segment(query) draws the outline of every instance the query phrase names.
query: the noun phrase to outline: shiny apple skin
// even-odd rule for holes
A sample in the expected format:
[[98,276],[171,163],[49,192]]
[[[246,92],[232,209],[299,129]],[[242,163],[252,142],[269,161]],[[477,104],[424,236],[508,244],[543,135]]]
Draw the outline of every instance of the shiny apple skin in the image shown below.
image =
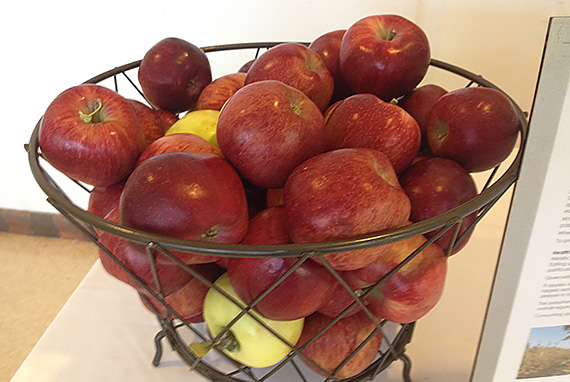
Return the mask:
[[164,136],[165,132],[163,127],[161,118],[156,114],[154,109],[143,103],[139,101],[133,99],[129,99],[129,101],[135,110],[142,126],[145,134],[145,141],[146,147],[160,137]]
[[407,93],[416,87],[426,75],[429,66],[431,57],[429,41],[425,33],[418,25],[403,17],[396,15],[372,15],[359,20],[348,28],[342,41],[339,55],[340,65],[343,77],[354,93],[371,93],[386,101],[390,101]]
[[515,147],[519,134],[520,123],[514,106],[507,96],[497,90],[483,87],[470,87],[450,91],[439,99],[430,110],[426,130],[429,146],[434,155],[448,158],[457,162],[471,172],[479,172],[488,170],[496,166],[508,157]]
[[180,38],[168,37],[158,42],[147,51],[140,64],[138,74],[138,79],[145,97],[155,108],[165,110],[177,114],[194,108],[201,92],[212,80],[211,67],[207,56],[204,51],[195,45]]
[[375,149],[385,154],[392,164],[397,174],[405,170],[412,162],[419,152],[421,141],[421,131],[416,120],[403,109],[391,103],[384,101],[372,94],[355,94],[341,101],[335,106],[331,106],[332,110],[326,118],[327,140],[327,146],[329,150],[335,149],[360,147]]
[[161,137],[149,145],[138,158],[137,162],[137,166],[145,160],[158,155],[170,152],[207,153],[223,157],[222,153],[220,149],[207,141],[203,138],[197,135],[188,133],[177,133],[170,135]]
[[[375,324],[363,311],[349,317],[343,317],[303,349],[303,353],[328,373],[333,373],[345,359],[358,349],[356,353],[335,375],[338,380],[353,377],[367,368],[372,362],[380,349],[382,341],[382,335],[379,331],[359,349],[358,348],[364,341],[376,328]],[[298,348],[304,344],[330,323],[331,318],[316,312],[305,319],[303,331],[297,344]],[[327,375],[311,362],[304,361],[310,368],[322,375]]]
[[[51,165],[64,174],[76,180],[95,186],[109,186],[126,178],[134,168],[138,157],[145,147],[145,138],[143,129],[132,106],[127,99],[111,89],[96,84],[85,84],[72,87],[59,94],[49,105],[41,121],[38,136],[38,143],[44,157]],[[94,111],[96,100],[101,100],[101,108],[97,115],[98,121],[86,122],[80,117],[80,112],[88,114]]]
[[323,111],[328,106],[334,91],[334,79],[319,54],[311,50],[307,47],[298,43],[283,43],[273,47],[258,57],[249,69],[245,80],[245,84],[250,84],[258,81],[269,80],[278,80],[303,92]]
[[120,198],[126,181],[127,179],[106,187],[93,187],[89,194],[88,205],[88,211],[102,218],[103,218],[112,210],[119,205]]
[[324,117],[318,107],[300,90],[275,80],[257,81],[246,85],[232,96],[220,113],[216,133],[219,145],[225,158],[229,160],[243,177],[255,185],[264,188],[281,188],[292,170],[304,160],[325,150],[326,140]]
[[[289,177],[284,187],[284,201],[287,229],[292,241],[296,243],[313,243],[333,240],[350,239],[358,236],[401,227],[407,223],[411,207],[410,201],[400,185],[392,165],[386,156],[377,150],[362,148],[332,150],[310,158],[297,167]],[[340,253],[326,254],[325,257],[336,270],[351,270],[366,266],[382,255],[389,245],[384,245]]]
[[[182,288],[191,278],[189,273],[162,254],[157,254],[155,258],[156,275],[156,279],[153,270],[153,266],[149,257],[134,250],[127,240],[106,231],[99,231],[99,242],[110,252],[130,271],[141,280],[144,285],[156,293],[159,293],[156,284],[157,279],[160,284],[160,290],[164,295],[168,295]],[[134,288],[141,293],[147,293],[144,287],[140,285],[137,281],[124,270],[109,256],[100,248],[99,257],[102,265],[107,272],[119,280],[126,283]],[[105,219],[116,224],[120,222],[120,213],[118,205],[106,215]]]
[[334,83],[334,91],[330,103],[332,103],[345,98],[352,94],[352,92],[342,76],[340,68],[339,55],[341,42],[346,30],[344,29],[338,29],[323,34],[311,42],[308,47],[319,54],[333,77]]
[[[253,308],[263,316],[275,320],[292,320],[301,318],[315,312],[331,295],[337,282],[336,278],[326,269],[312,261],[306,260]],[[233,258],[229,261],[228,274],[236,292],[248,305],[269,288],[300,259],[295,257],[269,257],[259,258]],[[285,211],[283,207],[272,207],[262,211],[250,221],[248,233],[241,244],[291,244],[285,225]]]
[[[220,243],[239,243],[247,233],[248,223],[248,208],[244,189],[241,180],[230,164],[218,156],[204,153],[171,152],[152,157],[142,162],[133,172],[126,183],[120,200],[121,222],[125,226],[146,232],[182,239]],[[192,254],[181,251],[170,251],[187,264],[212,262],[218,260],[217,256]]]
[[[437,304],[440,300],[444,290],[447,271],[447,257],[443,250],[436,244],[432,243],[416,255],[396,272],[379,285],[373,291],[364,301],[368,309],[379,319],[385,319],[400,323],[408,323],[416,321],[428,314]],[[384,277],[423,244],[427,241],[424,235],[419,235],[411,238],[395,242],[382,258],[367,267],[352,271],[349,280],[352,276],[368,285],[373,285]]]
[[199,97],[197,102],[196,109],[201,110],[206,109],[219,111],[231,96],[245,85],[245,80],[246,74],[241,72],[236,73],[231,73],[218,78],[213,81],[204,88]]
[[[432,218],[459,206],[477,196],[477,188],[474,180],[470,173],[456,162],[449,159],[437,157],[430,157],[417,162],[405,171],[400,177],[400,183],[412,202],[410,221],[417,222]],[[435,241],[446,253],[450,247],[454,226]],[[464,217],[458,235],[463,235],[467,229],[476,219],[477,211]],[[466,245],[473,231],[472,229],[455,248],[452,253],[457,253]],[[430,239],[437,231],[437,229],[424,234]]]
[[447,93],[448,91],[442,87],[436,84],[426,84],[416,88],[399,100],[397,104],[409,113],[417,122],[420,128],[422,136],[421,151],[429,150],[429,147],[426,130],[427,122],[430,110],[440,97]]

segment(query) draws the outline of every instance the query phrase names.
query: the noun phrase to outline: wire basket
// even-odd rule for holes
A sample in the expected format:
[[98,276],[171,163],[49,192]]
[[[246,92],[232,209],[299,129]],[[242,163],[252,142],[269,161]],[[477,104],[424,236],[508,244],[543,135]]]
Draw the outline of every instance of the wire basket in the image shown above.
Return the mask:
[[[52,169],[45,165],[38,144],[39,121],[36,125],[29,142],[26,146],[30,168],[37,183],[47,196],[47,200],[76,226],[144,290],[161,304],[164,309],[154,311],[161,327],[155,338],[156,350],[153,364],[158,366],[162,353],[161,339],[166,338],[172,348],[192,369],[212,381],[256,381],[275,380],[286,374],[285,381],[294,381],[325,380],[338,380],[334,375],[323,370],[318,374],[306,368],[298,359],[311,363],[300,349],[291,344],[291,353],[281,362],[271,368],[257,369],[245,367],[219,351],[205,357],[197,357],[188,347],[189,341],[209,339],[204,325],[186,322],[179,314],[166,303],[156,271],[153,252],[160,252],[210,287],[214,285],[169,252],[176,251],[222,257],[292,257],[298,259],[293,267],[275,283],[275,287],[305,261],[312,257],[318,258],[350,293],[354,299],[353,303],[327,325],[323,331],[328,329],[355,307],[360,305],[367,312],[363,301],[367,294],[357,295],[323,257],[327,254],[358,250],[396,242],[436,230],[437,234],[412,253],[381,280],[376,287],[404,266],[426,247],[450,229],[453,233],[451,249],[473,230],[476,225],[512,185],[516,182],[527,132],[527,120],[525,114],[513,100],[520,124],[520,142],[513,160],[509,163],[504,163],[489,171],[488,179],[477,196],[458,207],[432,218],[396,229],[374,233],[351,239],[317,243],[278,245],[221,244],[190,241],[152,234],[132,229],[103,219],[91,213],[67,195],[66,190],[55,181]],[[361,346],[379,333],[383,338],[382,346],[375,359],[365,371],[345,381],[364,381],[373,379],[395,361],[399,360],[404,363],[403,380],[410,381],[410,361],[405,353],[405,348],[412,338],[414,323],[400,324],[374,318],[376,329]],[[151,289],[100,242],[98,234],[102,231],[145,246],[153,267],[156,289]],[[129,75],[140,66],[140,60],[110,70],[88,80],[84,83],[98,83],[111,80],[116,92],[135,91],[144,98],[139,86]],[[443,70],[466,81],[466,86],[480,86],[502,90],[481,76],[447,63],[433,59],[429,66]],[[260,42],[222,45],[201,48],[208,54],[224,51],[246,51],[257,57],[262,49],[267,49],[281,42]],[[478,216],[464,234],[458,235],[463,218],[475,212]],[[269,290],[243,309],[240,316],[248,314],[263,297],[268,294]],[[91,191],[89,186],[73,181],[70,185],[81,187],[86,193]],[[360,349],[356,349],[337,369],[341,368]],[[281,337],[262,322],[257,321],[283,341]]]

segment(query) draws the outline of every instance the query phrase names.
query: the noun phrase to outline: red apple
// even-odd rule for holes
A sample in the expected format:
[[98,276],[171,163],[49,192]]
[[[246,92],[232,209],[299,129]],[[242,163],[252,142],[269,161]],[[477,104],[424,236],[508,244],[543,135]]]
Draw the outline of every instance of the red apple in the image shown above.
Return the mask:
[[[329,299],[325,300],[318,310],[318,312],[329,317],[333,318],[337,316],[345,310],[355,302],[354,298],[340,282],[337,282],[333,289],[334,289]],[[357,292],[362,288],[366,287],[368,285],[361,280],[354,277],[348,277],[352,271],[341,271],[339,274],[351,289],[353,292]],[[343,317],[347,317],[362,311],[362,305],[358,304],[351,308]]]
[[165,132],[160,117],[155,113],[153,109],[139,101],[133,99],[129,99],[129,101],[134,108],[140,121],[144,131],[145,135],[145,142],[147,146],[159,138],[164,136]]
[[304,93],[279,81],[267,80],[246,85],[232,96],[220,113],[217,125],[217,141],[224,155],[248,181],[260,187],[267,188],[279,188],[283,186],[288,176],[295,167],[307,158],[324,151],[326,142],[324,118],[320,110]]
[[252,66],[256,59],[252,59],[248,61],[239,68],[238,72],[243,73],[247,73],[250,67]]
[[[436,157],[430,157],[417,162],[400,176],[400,182],[410,199],[412,204],[410,220],[414,222],[418,222],[434,217],[457,207],[470,200],[477,195],[477,189],[474,180],[467,170],[455,162],[449,159]],[[449,250],[454,228],[452,227],[435,242],[446,252]],[[477,210],[464,218],[458,235],[463,235],[476,218]],[[465,246],[472,232],[471,230],[455,248],[452,253],[456,253]],[[437,230],[424,234],[428,238],[433,236]]]
[[342,75],[340,68],[339,55],[342,39],[346,31],[345,29],[341,29],[328,32],[313,40],[308,47],[319,54],[333,77],[334,83],[334,91],[330,102],[334,102],[347,97],[352,94],[350,88],[346,83]]
[[[333,374],[336,379],[341,380],[355,376],[366,369],[374,360],[379,351],[382,340],[382,336],[380,332],[373,333],[377,325],[363,312],[348,317],[344,317],[306,346],[302,352],[327,373],[325,373],[312,363],[302,358],[311,369],[322,375]],[[300,347],[307,342],[332,321],[330,317],[315,313],[305,319],[303,331],[296,346]],[[352,358],[337,372],[338,367],[349,357]],[[374,335],[359,349],[360,345],[372,334]]]
[[89,195],[88,204],[88,211],[102,218],[104,218],[112,210],[119,205],[120,198],[126,181],[126,179],[112,185],[105,187],[93,187]]
[[391,103],[386,102],[371,94],[356,94],[342,101],[331,111],[326,123],[328,149],[361,147],[375,149],[384,153],[391,162],[395,170],[398,174],[407,168],[417,155],[421,144],[421,132],[416,120],[401,108]]
[[[133,172],[126,183],[120,200],[121,222],[125,226],[150,233],[182,239],[219,243],[239,243],[247,233],[248,221],[248,208],[242,181],[228,162],[218,156],[204,153],[170,152],[150,158],[142,162]],[[187,264],[212,262],[217,260],[217,256],[193,254],[182,251],[170,251]]]
[[[296,320],[315,312],[323,302],[328,299],[337,282],[336,278],[325,268],[313,261],[306,260],[253,308],[264,317],[275,320]],[[228,275],[237,294],[247,304],[252,302],[270,287],[297,262],[299,258],[277,257],[262,257],[260,258],[233,258],[228,265]],[[244,244],[287,244],[291,243],[285,227],[285,210],[281,207],[273,207],[262,211],[250,221],[248,233],[242,242]]]
[[[345,239],[401,227],[408,221],[411,206],[410,201],[399,184],[397,176],[388,158],[377,150],[361,148],[332,150],[310,158],[297,167],[288,178],[284,190],[284,202],[287,228],[292,241],[296,243],[306,243]],[[388,246],[379,246],[352,251],[324,255],[336,270],[349,270],[363,267],[373,262],[387,250]]]
[[199,97],[197,102],[196,109],[200,110],[204,109],[221,110],[222,107],[232,95],[245,85],[245,80],[246,74],[241,72],[225,75],[213,81],[204,88]]
[[138,157],[145,147],[145,139],[143,129],[132,106],[128,100],[115,91],[99,85],[83,84],[67,89],[55,98],[48,107],[40,123],[38,142],[44,158],[59,171],[73,179],[95,186],[105,187],[116,183],[127,177],[133,169]]
[[[384,318],[391,321],[401,323],[407,323],[416,321],[427,314],[439,301],[443,293],[447,269],[447,257],[441,248],[435,244],[430,244],[410,260],[399,270],[375,288],[373,292],[363,300],[366,305],[377,318]],[[366,267],[346,273],[351,273],[349,279],[353,277],[369,285],[374,285],[401,263],[418,248],[428,240],[422,234],[411,238],[402,240],[394,243],[383,257]]]
[[[156,281],[153,273],[151,261],[147,255],[135,251],[128,241],[120,237],[104,231],[98,231],[99,235],[99,242],[110,252],[131,272],[137,277],[151,290],[157,293]],[[160,284],[161,292],[165,295],[173,293],[187,284],[191,277],[186,271],[164,255],[157,252],[155,260],[155,265],[157,273],[157,279]],[[143,287],[107,254],[100,248],[99,255],[102,265],[107,272],[119,280],[130,285],[140,292],[145,292],[145,288]],[[105,218],[114,223],[119,223],[119,208],[115,207]],[[161,257],[160,262],[158,257]]]
[[417,122],[420,128],[422,135],[422,139],[421,150],[430,148],[427,141],[426,128],[428,116],[431,109],[437,100],[442,96],[447,93],[447,90],[436,84],[427,84],[416,88],[409,93],[405,95],[402,99],[398,101],[398,105],[408,112]]
[[510,155],[516,143],[519,133],[519,122],[515,108],[507,96],[498,90],[481,87],[470,87],[451,91],[442,97],[435,103],[430,111],[426,128],[429,146],[434,155],[452,159],[457,162],[471,172],[476,172],[488,170],[499,164]]
[[406,18],[396,15],[374,15],[360,19],[348,28],[343,38],[340,49],[339,58],[342,75],[354,93],[371,93],[386,101],[402,96],[416,87],[424,77],[430,64],[430,46],[426,35],[420,27]]
[[323,112],[329,104],[334,90],[334,81],[332,76],[319,54],[311,50],[304,45],[297,43],[282,43],[269,49],[257,58],[247,72],[245,84],[249,84],[260,81],[267,80],[278,80],[303,92],[319,107]]
[[223,157],[222,153],[220,149],[207,141],[203,138],[197,135],[188,133],[178,133],[159,138],[154,142],[150,144],[140,156],[137,162],[137,166],[145,160],[151,157],[169,152],[207,153]]
[[180,119],[177,115],[165,110],[157,109],[153,109],[154,113],[158,116],[159,120],[164,132],[166,133],[171,126]]
[[[165,303],[173,309],[186,321],[195,323],[203,321],[202,313],[203,303],[206,295],[210,288],[208,284],[193,275],[186,284],[179,289],[165,296]],[[190,268],[212,284],[225,271],[221,267],[214,263],[202,264],[191,265]],[[142,293],[141,299],[146,307],[153,313],[157,312],[165,317],[168,315],[163,305],[148,293]]]
[[[159,302],[153,299],[152,300],[145,294],[139,293],[140,300],[145,308],[154,314],[165,314],[162,312],[163,306]],[[182,316],[182,314],[178,313],[186,322],[191,323],[198,323],[205,322],[201,311],[193,316],[187,316],[189,315]],[[179,295],[183,296],[182,289],[186,288],[185,287],[173,294]],[[190,287],[191,283],[188,283],[187,286]]]
[[332,112],[345,100],[343,99],[335,102],[330,105],[327,108],[323,114],[325,121],[325,126],[327,124]]
[[139,67],[138,78],[144,95],[148,102],[156,108],[166,110],[176,114],[182,112],[193,109],[201,92],[212,80],[211,68],[208,58],[203,50],[191,43],[179,38],[170,37],[160,41],[150,48],[144,56]]

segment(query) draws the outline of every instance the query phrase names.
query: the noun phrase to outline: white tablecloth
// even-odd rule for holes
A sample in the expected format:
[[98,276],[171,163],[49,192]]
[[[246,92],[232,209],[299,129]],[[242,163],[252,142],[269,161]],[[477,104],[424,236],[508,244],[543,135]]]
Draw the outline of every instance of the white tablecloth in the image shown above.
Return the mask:
[[[207,381],[202,376],[192,371],[163,340],[164,353],[159,367],[151,365],[155,350],[153,340],[160,327],[155,317],[143,307],[134,289],[110,277],[97,262],[68,301],[14,376],[11,382],[122,382],[126,381],[149,382],[155,381],[184,382]],[[466,248],[450,259],[445,291],[441,301],[431,312],[417,323],[411,343],[406,352],[412,361],[412,381],[457,382],[468,381],[474,360],[504,229],[510,198],[510,191],[480,223]],[[376,380],[401,382],[402,363],[398,361],[382,373]]]

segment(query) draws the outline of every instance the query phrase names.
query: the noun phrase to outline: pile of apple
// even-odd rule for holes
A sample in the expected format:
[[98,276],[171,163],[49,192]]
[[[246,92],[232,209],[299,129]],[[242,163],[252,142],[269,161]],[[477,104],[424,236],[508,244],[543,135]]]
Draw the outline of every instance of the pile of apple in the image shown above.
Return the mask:
[[[87,210],[110,221],[144,232],[195,241],[238,244],[301,244],[346,239],[397,228],[439,215],[472,199],[478,192],[471,173],[495,168],[513,151],[519,132],[519,122],[513,105],[502,92],[478,86],[448,91],[435,84],[420,85],[430,65],[430,47],[425,33],[411,21],[396,15],[375,15],[359,20],[345,30],[332,31],[315,39],[311,44],[285,43],[272,47],[234,73],[213,80],[207,54],[189,42],[174,37],[161,40],[144,55],[137,76],[148,106],[97,84],[81,84],[63,92],[49,106],[42,119],[38,139],[43,156],[54,167],[71,178],[93,186]],[[163,294],[168,305],[190,323],[205,321],[213,341],[189,345],[199,357],[214,346],[245,366],[266,367],[278,363],[297,345],[301,359],[319,373],[342,380],[362,372],[377,356],[383,338],[377,326],[383,319],[403,324],[418,320],[437,304],[444,286],[448,257],[466,246],[470,233],[452,247],[452,230],[426,245],[433,232],[379,247],[313,256],[302,261],[295,257],[225,257],[176,251],[169,252],[196,272],[185,271],[164,253],[101,231],[98,241],[129,269],[128,273],[102,251],[101,260],[107,272],[138,289],[148,308],[165,315],[165,308],[148,290]],[[234,302],[246,305],[255,302],[250,312],[226,327],[241,310]],[[421,246],[426,247],[390,277],[384,277]],[[460,235],[474,222],[475,213],[463,219]],[[314,336],[342,312],[342,318],[318,336]],[[160,291],[155,280],[149,253],[154,257]]]

